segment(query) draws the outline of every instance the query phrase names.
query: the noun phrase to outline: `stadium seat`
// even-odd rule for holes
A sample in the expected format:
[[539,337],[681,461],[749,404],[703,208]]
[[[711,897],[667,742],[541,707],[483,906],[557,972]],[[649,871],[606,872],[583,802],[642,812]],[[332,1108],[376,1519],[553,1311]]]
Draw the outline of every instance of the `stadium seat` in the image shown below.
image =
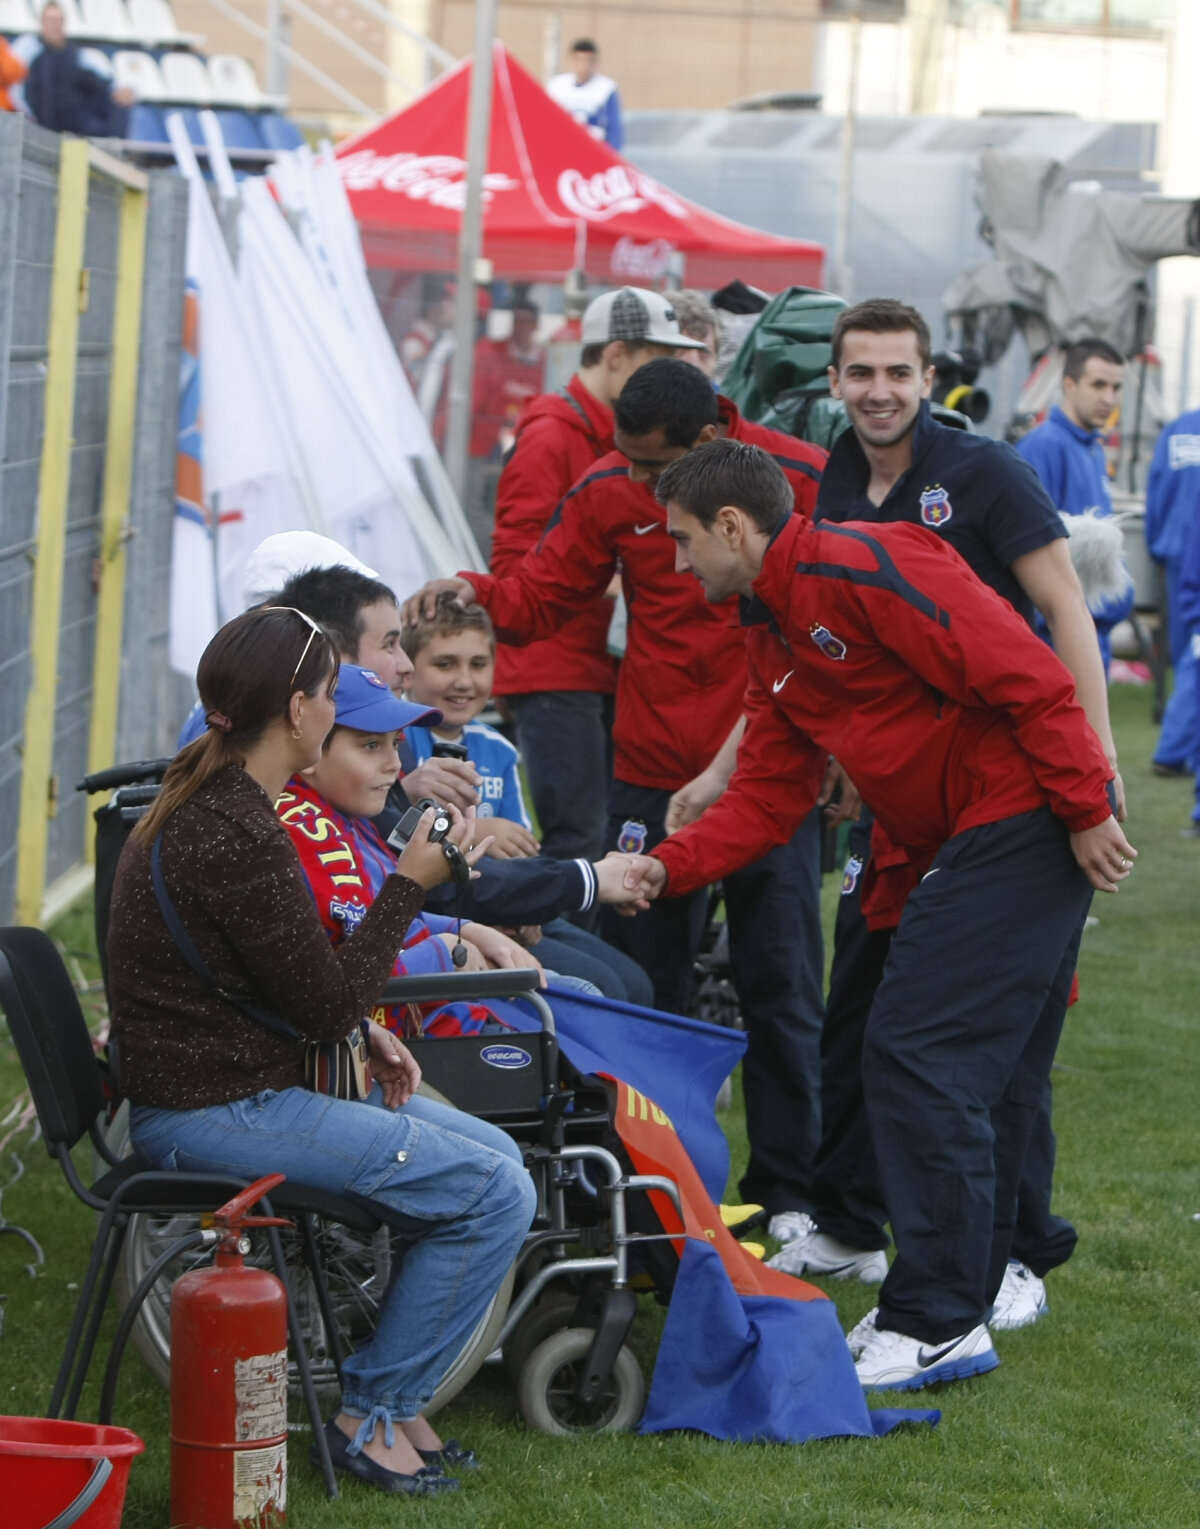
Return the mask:
[[169,0],[129,0],[129,15],[134,34],[144,46],[177,46],[187,40],[179,29]]
[[260,109],[267,103],[257,81],[253,67],[246,58],[234,55],[212,55],[207,62],[213,89],[213,100],[220,104],[252,111]]
[[209,105],[213,99],[213,86],[204,60],[193,54],[182,52],[171,52],[163,55],[159,61],[168,99],[194,105]]
[[215,112],[225,144],[231,150],[243,149],[260,150],[265,147],[254,118],[244,111],[222,109]]
[[265,147],[277,150],[291,150],[302,146],[305,141],[303,135],[293,122],[278,113],[264,113],[257,118],[257,125]]
[[36,31],[38,27],[37,18],[28,0],[0,0],[0,33],[12,36]]
[[138,103],[155,103],[170,99],[157,61],[148,52],[137,50],[121,50],[114,55],[112,60],[115,81],[118,87],[129,88],[133,92]]
[[144,104],[136,104],[130,109],[128,129],[128,137],[134,141],[144,143],[168,143],[169,139],[165,129],[163,113],[160,107]]
[[99,40],[130,44],[134,40],[129,18],[123,0],[80,0],[82,27],[79,35]]

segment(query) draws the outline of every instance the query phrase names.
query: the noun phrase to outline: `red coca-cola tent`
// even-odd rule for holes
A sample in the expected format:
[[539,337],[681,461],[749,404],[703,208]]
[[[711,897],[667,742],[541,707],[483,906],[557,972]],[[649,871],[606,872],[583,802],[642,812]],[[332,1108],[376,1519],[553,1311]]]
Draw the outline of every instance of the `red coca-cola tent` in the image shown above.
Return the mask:
[[[646,284],[664,273],[675,251],[684,254],[686,283],[712,289],[735,277],[774,291],[792,284],[820,286],[824,249],[818,244],[770,235],[720,217],[675,194],[587,133],[496,41],[491,136],[484,195],[484,252],[501,276],[526,280],[559,280],[567,269],[581,266],[595,282]],[[456,267],[458,226],[465,195],[465,144],[472,61],[465,60],[450,70],[409,107],[337,147],[338,164],[360,229],[369,266],[449,272]]]

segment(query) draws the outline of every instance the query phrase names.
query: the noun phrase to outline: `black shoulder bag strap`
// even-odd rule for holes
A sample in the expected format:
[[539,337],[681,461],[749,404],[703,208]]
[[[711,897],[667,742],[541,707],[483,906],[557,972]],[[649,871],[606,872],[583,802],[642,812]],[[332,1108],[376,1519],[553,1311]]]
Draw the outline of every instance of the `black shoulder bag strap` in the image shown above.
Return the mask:
[[157,901],[167,927],[188,965],[224,999],[267,1030],[293,1041],[302,1041],[303,1037],[293,1026],[269,1011],[225,992],[202,957],[180,919],[169,896],[161,864],[161,829],[153,843],[150,857],[152,880]]
[[569,404],[583,422],[587,434],[598,457],[603,454],[600,448],[601,444],[597,437],[592,423],[583,407],[565,385],[558,390],[558,395]]

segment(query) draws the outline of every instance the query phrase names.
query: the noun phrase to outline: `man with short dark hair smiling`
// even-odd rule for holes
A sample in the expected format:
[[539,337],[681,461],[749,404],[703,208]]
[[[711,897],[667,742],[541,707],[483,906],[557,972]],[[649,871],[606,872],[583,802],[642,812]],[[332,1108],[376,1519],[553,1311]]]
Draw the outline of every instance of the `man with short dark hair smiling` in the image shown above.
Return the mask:
[[[890,839],[922,878],[908,898],[864,1035],[863,1090],[897,1251],[868,1328],[851,1336],[863,1387],[909,1389],[983,1373],[998,1364],[985,1321],[1004,1274],[1013,1231],[1020,1165],[1057,1045],[1091,889],[1115,892],[1136,855],[1111,812],[1111,767],[1075,696],[1071,674],[1010,607],[984,587],[956,552],[910,525],[815,525],[790,511],[788,486],[766,452],[727,439],[686,455],[663,471],[656,487],[676,549],[676,568],[698,578],[710,603],[740,596],[749,665],[748,724],[728,790],[700,819],[630,863],[625,885],[649,897],[684,895],[729,873],[784,839],[818,799],[830,753],[846,767]],[[900,396],[872,428],[889,438],[907,404]],[[986,982],[975,963],[988,950]]]

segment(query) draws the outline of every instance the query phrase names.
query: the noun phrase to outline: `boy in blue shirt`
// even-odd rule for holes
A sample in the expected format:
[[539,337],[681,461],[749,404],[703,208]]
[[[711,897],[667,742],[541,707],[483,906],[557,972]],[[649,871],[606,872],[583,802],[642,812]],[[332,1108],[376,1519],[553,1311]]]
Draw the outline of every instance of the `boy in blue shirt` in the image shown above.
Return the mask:
[[[414,668],[408,682],[408,698],[418,706],[435,708],[443,714],[440,722],[407,727],[404,734],[419,763],[433,757],[437,745],[463,748],[480,781],[477,814],[483,831],[494,837],[486,855],[500,860],[538,857],[541,848],[533,833],[520,782],[518,752],[498,731],[476,720],[491,696],[495,662],[495,636],[487,612],[477,604],[462,606],[448,592],[439,598],[435,616],[403,631],[402,644]],[[535,945],[544,967],[574,971],[607,992],[614,972],[629,1002],[651,1007],[654,991],[643,969],[628,955],[561,917],[537,929],[514,932]]]

